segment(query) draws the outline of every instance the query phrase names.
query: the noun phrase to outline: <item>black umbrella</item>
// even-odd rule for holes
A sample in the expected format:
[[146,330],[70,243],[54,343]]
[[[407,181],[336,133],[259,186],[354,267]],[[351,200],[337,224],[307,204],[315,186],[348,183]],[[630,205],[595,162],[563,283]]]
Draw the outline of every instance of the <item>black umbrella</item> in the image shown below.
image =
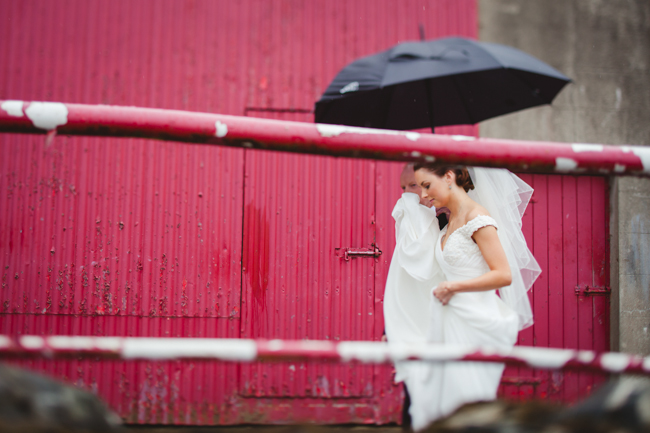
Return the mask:
[[386,51],[356,60],[339,72],[315,107],[315,122],[398,130],[407,130],[428,127],[476,123],[489,118],[544,104],[549,104],[570,79],[543,62],[517,49],[502,45],[454,37],[427,41],[401,43]]

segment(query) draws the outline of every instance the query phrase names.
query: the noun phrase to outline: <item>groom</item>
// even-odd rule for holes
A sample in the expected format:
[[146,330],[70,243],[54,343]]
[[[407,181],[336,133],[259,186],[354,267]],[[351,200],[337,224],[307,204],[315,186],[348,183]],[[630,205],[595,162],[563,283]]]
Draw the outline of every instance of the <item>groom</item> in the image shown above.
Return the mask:
[[[413,193],[418,195],[420,198],[420,204],[430,208],[432,206],[429,200],[421,196],[421,188],[415,180],[414,163],[407,163],[404,167],[400,176],[400,186],[403,192]],[[405,431],[411,431],[411,418],[409,413],[410,399],[406,386],[404,386],[404,390],[405,396],[403,404],[402,417],[402,429]],[[446,226],[448,222],[448,216],[449,210],[446,208],[437,209],[437,216],[440,229]],[[381,339],[385,341],[385,336]]]

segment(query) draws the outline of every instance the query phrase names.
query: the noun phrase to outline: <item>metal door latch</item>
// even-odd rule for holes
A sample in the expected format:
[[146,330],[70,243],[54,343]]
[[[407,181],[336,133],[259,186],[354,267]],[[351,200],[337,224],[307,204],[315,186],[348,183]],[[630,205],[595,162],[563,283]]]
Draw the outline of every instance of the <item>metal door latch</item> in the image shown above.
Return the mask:
[[587,285],[582,286],[578,285],[575,288],[575,294],[578,296],[601,295],[611,295],[611,288],[607,286],[602,286],[594,287]]
[[342,257],[345,261],[349,261],[351,258],[358,257],[372,257],[376,258],[380,256],[383,252],[373,245],[371,248],[335,248],[337,258],[338,257]]
[[536,386],[541,384],[542,380],[540,377],[527,377],[517,376],[515,377],[502,377],[501,381],[500,383],[504,385],[525,386]]

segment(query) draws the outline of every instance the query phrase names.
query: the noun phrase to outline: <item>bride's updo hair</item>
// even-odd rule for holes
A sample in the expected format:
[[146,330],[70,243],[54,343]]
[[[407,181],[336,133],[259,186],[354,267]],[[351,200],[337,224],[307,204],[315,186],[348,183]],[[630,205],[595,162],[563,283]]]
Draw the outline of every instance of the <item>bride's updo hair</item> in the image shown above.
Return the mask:
[[443,177],[448,171],[452,171],[456,176],[456,184],[461,187],[467,192],[474,189],[474,186],[466,166],[452,165],[438,165],[431,163],[425,163],[419,162],[414,164],[414,171],[423,169],[440,177]]

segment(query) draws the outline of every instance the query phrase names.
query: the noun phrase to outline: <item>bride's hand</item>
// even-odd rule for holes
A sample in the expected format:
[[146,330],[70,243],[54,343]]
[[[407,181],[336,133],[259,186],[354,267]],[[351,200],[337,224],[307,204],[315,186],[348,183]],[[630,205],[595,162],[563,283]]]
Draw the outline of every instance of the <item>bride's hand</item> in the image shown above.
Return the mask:
[[452,287],[452,283],[448,282],[449,281],[445,281],[441,283],[434,289],[433,294],[443,305],[447,305],[449,301],[453,296],[455,292],[453,291]]

